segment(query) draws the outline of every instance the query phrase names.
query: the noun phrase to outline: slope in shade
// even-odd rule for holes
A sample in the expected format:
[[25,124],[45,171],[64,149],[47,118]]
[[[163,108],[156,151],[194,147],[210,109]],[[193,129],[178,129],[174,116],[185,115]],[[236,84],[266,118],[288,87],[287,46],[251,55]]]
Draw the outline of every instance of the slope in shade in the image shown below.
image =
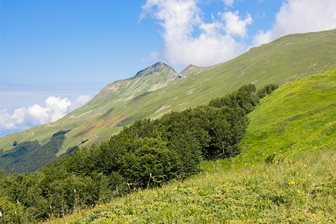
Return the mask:
[[71,130],[62,130],[54,134],[53,134],[49,141],[42,146],[37,140],[33,141],[27,141],[19,143],[15,142],[14,141],[12,150],[5,152],[0,152],[0,169],[9,174],[10,172],[17,173],[32,172],[37,170],[46,164],[54,160],[56,157],[57,152],[61,149],[65,138],[65,134]]

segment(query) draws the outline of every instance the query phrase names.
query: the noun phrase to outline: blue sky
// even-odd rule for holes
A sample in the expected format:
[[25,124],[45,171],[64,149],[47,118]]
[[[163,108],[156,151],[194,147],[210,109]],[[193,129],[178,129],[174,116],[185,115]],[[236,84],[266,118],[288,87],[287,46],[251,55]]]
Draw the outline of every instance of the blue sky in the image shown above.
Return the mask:
[[160,47],[160,37],[157,33],[157,26],[148,20],[139,22],[139,16],[141,12],[141,2],[134,4],[135,1],[87,0],[1,0],[0,23],[0,62],[1,88],[36,89],[42,90],[49,89],[55,90],[72,88],[96,91],[100,87],[116,79],[125,78],[147,65],[146,59],[151,51]]
[[[127,78],[133,75],[138,71],[158,61],[164,61],[178,70],[191,63],[204,66],[225,61],[242,53],[250,48],[290,33],[315,31],[336,28],[335,0],[318,1],[314,0],[169,0],[146,0],[140,1],[126,0],[0,0],[0,136],[8,133],[55,120],[84,103],[105,85],[115,80]],[[39,107],[37,111],[32,109],[34,105]],[[43,111],[44,118],[39,117]],[[23,110],[15,112],[18,108]]]

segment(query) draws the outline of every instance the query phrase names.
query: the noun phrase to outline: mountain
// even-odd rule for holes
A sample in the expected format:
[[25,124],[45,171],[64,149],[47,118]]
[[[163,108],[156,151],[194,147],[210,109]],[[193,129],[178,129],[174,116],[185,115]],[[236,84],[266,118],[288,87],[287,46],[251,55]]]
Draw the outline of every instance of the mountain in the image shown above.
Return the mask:
[[[61,151],[71,153],[75,146],[79,146],[89,141],[86,137],[101,127],[107,127],[111,125],[108,117],[113,111],[115,107],[123,107],[125,102],[136,99],[156,90],[164,87],[177,80],[179,75],[174,69],[163,63],[159,62],[137,73],[134,77],[124,80],[119,80],[108,85],[104,88],[87,104],[83,107],[75,111],[57,122],[28,130],[8,137],[9,139],[15,138],[14,142],[10,140],[7,150],[0,151],[0,168],[6,172],[30,172],[36,170],[45,164],[55,159],[55,155]],[[73,134],[72,138],[76,141],[72,141],[68,146],[64,147],[65,138],[65,134],[70,134],[71,131]],[[119,130],[123,124],[119,123],[112,127]],[[27,138],[27,134],[34,139]],[[23,138],[17,137],[21,135],[23,135]],[[91,123],[97,121],[101,123]]]
[[202,71],[206,69],[206,68],[199,67],[195,65],[189,65],[179,74],[183,77],[186,77],[192,74],[196,74],[201,72]]
[[178,74],[166,64],[158,63],[138,73],[132,78],[112,83],[106,87],[96,96],[90,102],[56,122],[38,127],[6,137],[0,139],[0,147],[3,151],[14,150],[13,142],[38,141],[41,146],[47,144],[54,134],[60,131],[71,130],[65,134],[64,142],[58,151],[57,156],[66,153],[68,149],[74,146],[95,144],[107,139],[112,135],[119,132],[123,126],[128,125],[137,120],[145,118],[155,119],[171,111],[177,111],[207,103],[213,98],[222,96],[236,89],[244,84],[253,83],[258,87],[271,83],[283,85],[301,77],[320,72],[336,67],[336,30],[322,32],[290,35],[259,47],[253,48],[244,54],[225,63],[205,68],[199,68],[195,66],[189,66],[182,74]]
[[94,103],[101,100],[107,100],[115,104],[119,102],[130,100],[140,95],[157,90],[166,86],[177,79],[179,75],[175,70],[162,62],[159,62],[145,69],[140,71],[132,78],[124,80],[117,81],[112,83],[108,85],[104,88],[96,95],[91,103]]
[[336,68],[322,73],[302,78],[285,85],[263,99],[253,112],[249,114],[250,123],[248,128],[248,132],[242,143],[244,150],[235,160],[219,160],[203,162],[202,166],[203,172],[185,181],[175,181],[160,188],[148,189],[136,192],[126,196],[112,200],[109,204],[104,205],[55,220],[51,220],[50,223],[120,223],[220,223],[225,222],[234,223],[335,223],[336,201],[329,198],[335,195],[336,145],[336,124],[335,120],[336,108]]

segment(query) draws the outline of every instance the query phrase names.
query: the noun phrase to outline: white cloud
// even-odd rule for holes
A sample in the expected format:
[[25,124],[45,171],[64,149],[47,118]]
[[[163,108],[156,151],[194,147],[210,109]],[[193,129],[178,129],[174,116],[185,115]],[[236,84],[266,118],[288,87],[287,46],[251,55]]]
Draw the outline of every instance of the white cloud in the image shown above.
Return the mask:
[[243,37],[247,35],[247,28],[252,22],[252,17],[249,15],[247,15],[245,19],[241,19],[238,11],[234,12],[227,12],[223,13],[223,21],[225,21],[225,29],[228,34],[232,35],[236,35],[241,36]]
[[27,107],[22,107],[15,109],[11,114],[6,110],[0,110],[0,135],[2,131],[5,133],[11,130],[23,130],[35,126],[52,122],[56,121],[64,116],[73,110],[83,105],[91,99],[91,96],[80,96],[71,102],[68,98],[64,98],[51,96],[46,99],[43,106],[37,104]]
[[142,19],[145,15],[149,15],[159,21],[163,29],[162,36],[164,43],[163,57],[171,64],[177,66],[185,66],[189,64],[194,64],[204,66],[222,62],[232,58],[246,50],[246,46],[241,42],[236,39],[236,37],[244,37],[247,33],[247,27],[251,24],[252,20],[251,16],[242,19],[239,15],[239,12],[218,12],[218,18],[214,18],[211,22],[205,22],[202,18],[202,13],[197,4],[197,0],[148,0],[143,7],[143,12]]
[[88,95],[83,95],[76,98],[76,99],[72,101],[72,104],[70,109],[71,111],[78,108],[82,106],[88,102],[92,99],[92,96]]
[[253,41],[255,46],[258,46],[265,43],[268,43],[275,39],[276,37],[275,38],[271,31],[259,31],[258,34],[253,37]]
[[254,41],[255,45],[260,45],[260,44],[269,42],[277,38],[288,34],[297,33],[313,32],[318,31],[332,29],[336,28],[336,0],[325,0],[321,1],[313,0],[287,0],[282,6],[276,16],[276,20],[274,25],[271,30],[265,31],[261,31],[254,37]]

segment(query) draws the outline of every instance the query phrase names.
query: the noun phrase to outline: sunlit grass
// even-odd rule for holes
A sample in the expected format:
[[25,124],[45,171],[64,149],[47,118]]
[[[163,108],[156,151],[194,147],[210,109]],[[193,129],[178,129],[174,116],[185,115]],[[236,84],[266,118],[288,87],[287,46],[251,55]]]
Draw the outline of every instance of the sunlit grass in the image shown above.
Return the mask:
[[239,170],[228,169],[221,160],[212,162],[210,166],[206,163],[206,170],[201,174],[183,182],[174,182],[162,188],[146,190],[134,193],[126,197],[118,199],[107,205],[98,205],[94,209],[74,214],[70,216],[50,221],[50,223],[154,223],[280,223],[335,223],[336,205],[335,197],[336,193],[336,151],[326,151],[307,155],[296,161],[286,160],[275,164],[250,166],[242,166]]
[[277,90],[270,96],[266,97],[256,109],[249,116],[250,124],[248,128],[247,135],[241,144],[244,151],[237,159],[243,163],[250,162],[254,163],[258,162],[262,162],[269,156],[275,155],[274,159],[280,159],[286,157],[300,157],[302,152],[334,148],[336,148],[336,70],[331,70],[324,73],[300,79],[289,84]]

